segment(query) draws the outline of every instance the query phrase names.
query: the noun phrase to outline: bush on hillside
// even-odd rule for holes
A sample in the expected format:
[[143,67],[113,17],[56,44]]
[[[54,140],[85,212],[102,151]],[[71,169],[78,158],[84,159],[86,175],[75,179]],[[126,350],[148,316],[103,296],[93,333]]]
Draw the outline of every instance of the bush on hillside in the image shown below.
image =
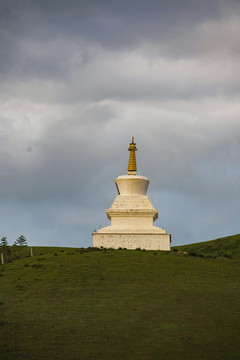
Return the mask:
[[203,258],[204,256],[204,255],[200,253],[196,253],[195,251],[191,250],[189,252],[189,256],[199,257]]

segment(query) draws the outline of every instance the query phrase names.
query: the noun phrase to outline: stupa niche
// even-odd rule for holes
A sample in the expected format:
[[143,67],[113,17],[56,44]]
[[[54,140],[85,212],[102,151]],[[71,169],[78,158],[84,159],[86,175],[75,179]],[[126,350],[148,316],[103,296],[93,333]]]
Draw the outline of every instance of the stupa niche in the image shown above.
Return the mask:
[[171,235],[166,233],[164,229],[154,226],[153,223],[158,217],[158,210],[154,209],[153,205],[146,194],[149,184],[149,180],[144,176],[140,176],[136,174],[137,170],[136,155],[137,148],[133,137],[129,147],[130,154],[128,168],[128,175],[119,176],[115,181],[118,193],[111,207],[107,211],[107,217],[111,221],[111,225],[100,229],[93,233],[93,247],[116,248],[134,249],[139,248],[149,250],[170,250],[170,243]]

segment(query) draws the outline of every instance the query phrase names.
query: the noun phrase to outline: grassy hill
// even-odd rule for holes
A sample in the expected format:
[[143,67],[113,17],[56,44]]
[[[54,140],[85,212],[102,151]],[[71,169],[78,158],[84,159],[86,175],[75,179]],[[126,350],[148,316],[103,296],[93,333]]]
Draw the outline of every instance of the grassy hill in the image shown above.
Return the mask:
[[1,359],[29,359],[38,360],[47,359],[72,360],[85,359],[118,360],[127,359],[150,360],[160,359],[181,360],[223,359],[236,360],[240,358],[240,352],[238,343],[240,327],[240,313],[239,304],[240,296],[239,257],[227,258],[223,256],[215,258],[207,258],[192,256],[181,256],[176,252],[109,250],[96,251],[88,249],[50,248],[33,248],[35,256],[14,261],[0,266],[0,341]]
[[183,251],[190,253],[194,253],[197,255],[201,254],[206,257],[214,257],[223,256],[231,258],[232,257],[240,257],[240,234],[230,236],[217,239],[209,241],[174,247],[172,249]]

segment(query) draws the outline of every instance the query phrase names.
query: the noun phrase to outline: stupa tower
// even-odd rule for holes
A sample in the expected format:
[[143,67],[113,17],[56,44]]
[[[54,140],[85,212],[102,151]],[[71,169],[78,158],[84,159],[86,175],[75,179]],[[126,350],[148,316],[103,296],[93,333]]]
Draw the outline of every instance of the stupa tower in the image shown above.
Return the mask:
[[135,141],[133,136],[128,150],[130,151],[128,170],[128,175],[119,176],[115,181],[118,193],[111,207],[107,211],[107,217],[111,221],[111,225],[107,227],[99,229],[98,231],[93,233],[93,247],[116,248],[120,248],[134,249],[139,248],[149,250],[170,250],[170,234],[166,234],[166,231],[153,225],[153,223],[158,217],[158,211],[153,206],[150,200],[146,194],[149,184],[149,180],[144,176],[137,175],[136,150],[137,152]]

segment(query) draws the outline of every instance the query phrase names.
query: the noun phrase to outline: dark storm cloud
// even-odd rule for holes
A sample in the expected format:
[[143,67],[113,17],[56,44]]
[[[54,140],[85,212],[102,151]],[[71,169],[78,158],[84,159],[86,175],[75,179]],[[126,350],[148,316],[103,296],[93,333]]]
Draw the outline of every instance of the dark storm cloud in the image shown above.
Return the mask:
[[[106,47],[114,48],[133,49],[144,43],[150,42],[154,44],[155,50],[159,48],[167,55],[172,53],[174,55],[197,51],[195,43],[199,44],[199,35],[196,29],[203,23],[216,19],[220,11],[218,1],[207,2],[203,1],[173,1],[169,2],[163,1],[123,1],[118,3],[110,1],[94,1],[90,2],[80,1],[47,2],[41,1],[10,1],[2,4],[1,15],[1,71],[18,73],[24,71],[23,76],[35,73],[44,77],[44,73],[59,76],[64,69],[64,63],[67,57],[72,55],[71,47],[65,47],[61,49],[61,40],[79,43],[79,39]],[[78,59],[80,63],[88,60],[88,53],[83,49],[82,53]]]
[[140,41],[154,39],[157,41],[162,38],[169,36],[169,28],[174,32],[178,26],[179,22],[191,24],[201,23],[205,19],[215,15],[218,10],[218,3],[214,1],[210,3],[194,1],[173,1],[169,2],[163,1],[154,1],[152,0],[147,2],[143,1],[123,1],[119,2],[105,1],[100,1],[80,2],[74,1],[66,2],[61,4],[52,2],[34,2],[36,8],[45,14],[49,22],[61,30],[64,26],[65,32],[83,34],[88,39],[106,46],[115,47],[124,46],[133,46]]
[[[153,36],[159,29],[168,29],[167,32],[180,21],[183,23],[198,23],[209,18],[218,16],[220,11],[219,6],[219,1],[201,1],[185,0],[180,2],[176,0],[170,2],[157,0],[143,1],[136,0],[116,2],[109,0],[95,1],[76,1],[72,0],[68,1],[35,1],[8,1],[2,3],[1,12],[3,19],[10,24],[14,21],[21,31],[35,23],[35,27],[31,29],[34,34],[38,29],[38,24],[37,20],[46,19],[49,24],[58,28],[60,32],[84,32],[85,36],[88,36],[94,39],[100,39],[104,42],[108,41],[110,37],[114,38],[118,35],[117,40],[122,37],[125,44],[127,40],[131,40],[126,35],[130,29],[135,30],[131,32],[135,38],[143,36]],[[24,24],[21,20],[25,20]],[[110,43],[114,43],[112,39]],[[115,45],[119,45],[116,41]]]
[[[14,2],[2,4],[2,22],[0,58],[1,58],[1,81],[0,94],[6,98],[9,92],[17,97],[21,96],[44,102],[75,102],[91,99],[96,102],[106,98],[121,99],[145,99],[147,95],[150,99],[169,98],[186,98],[217,96],[221,93],[238,93],[239,81],[237,74],[239,48],[238,33],[239,21],[237,7],[234,16],[230,13],[229,17],[225,18],[227,7],[224,2],[214,1],[210,3],[186,1],[182,2],[123,2],[116,4],[107,1],[95,2],[40,2],[34,1]],[[232,75],[228,76],[229,69],[228,56],[235,56],[235,61],[231,61]],[[201,63],[196,56],[200,54],[204,57]]]

